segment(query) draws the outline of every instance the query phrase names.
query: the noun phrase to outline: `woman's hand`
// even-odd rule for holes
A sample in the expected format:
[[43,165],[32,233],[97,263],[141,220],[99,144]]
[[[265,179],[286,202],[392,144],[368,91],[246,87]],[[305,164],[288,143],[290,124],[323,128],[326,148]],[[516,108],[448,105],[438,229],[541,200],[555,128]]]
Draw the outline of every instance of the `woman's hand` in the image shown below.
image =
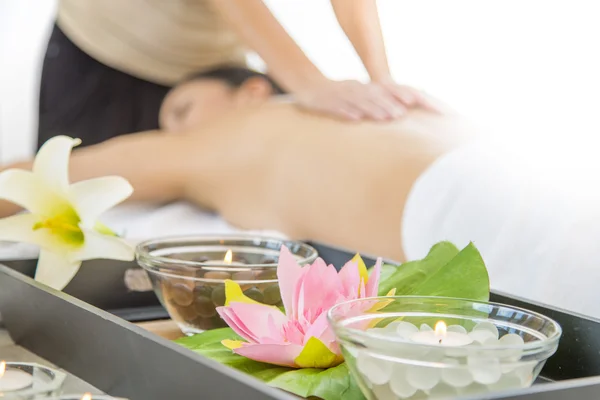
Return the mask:
[[440,111],[418,90],[407,86],[399,85],[392,81],[386,81],[366,83],[361,83],[357,81],[336,81],[326,80],[317,85],[307,87],[294,93],[296,102],[305,109],[354,121],[365,119],[384,121],[400,118],[411,108],[421,108],[436,112]]

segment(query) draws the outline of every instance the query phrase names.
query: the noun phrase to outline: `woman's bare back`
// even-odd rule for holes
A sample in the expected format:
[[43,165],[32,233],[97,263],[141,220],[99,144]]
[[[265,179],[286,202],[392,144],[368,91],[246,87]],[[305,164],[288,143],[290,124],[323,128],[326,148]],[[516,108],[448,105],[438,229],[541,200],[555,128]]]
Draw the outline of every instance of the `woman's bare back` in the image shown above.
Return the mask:
[[277,229],[297,238],[318,240],[396,258],[402,258],[400,230],[405,200],[415,180],[438,157],[468,139],[473,129],[456,116],[442,116],[423,111],[413,111],[400,121],[392,123],[354,123],[342,122],[304,113],[289,104],[269,103],[242,115],[234,116],[212,127],[206,142],[205,153],[210,153],[215,172],[208,185],[212,190],[210,202],[227,220],[236,225],[247,228]]

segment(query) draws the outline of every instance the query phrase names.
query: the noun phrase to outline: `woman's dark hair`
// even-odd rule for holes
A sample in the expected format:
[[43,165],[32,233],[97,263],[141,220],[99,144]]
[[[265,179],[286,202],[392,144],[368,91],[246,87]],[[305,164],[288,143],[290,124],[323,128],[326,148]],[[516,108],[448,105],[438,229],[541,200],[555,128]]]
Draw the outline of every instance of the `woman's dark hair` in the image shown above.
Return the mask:
[[184,79],[180,84],[182,84],[196,80],[207,79],[213,79],[222,81],[230,86],[234,88],[239,88],[247,80],[254,77],[260,77],[266,80],[271,84],[274,94],[284,94],[285,92],[272,78],[265,74],[248,68],[235,66],[223,66],[214,69],[195,73]]

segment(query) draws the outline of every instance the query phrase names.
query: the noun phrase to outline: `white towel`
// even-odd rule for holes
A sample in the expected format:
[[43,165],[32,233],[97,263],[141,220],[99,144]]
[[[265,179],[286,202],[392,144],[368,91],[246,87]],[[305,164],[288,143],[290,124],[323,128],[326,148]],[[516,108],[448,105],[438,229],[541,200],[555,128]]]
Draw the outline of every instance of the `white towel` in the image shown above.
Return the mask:
[[556,153],[556,157],[540,157],[540,144],[531,147],[519,146],[518,150],[481,142],[461,148],[441,158],[418,179],[411,192],[405,209],[402,230],[404,251],[408,259],[422,258],[433,244],[442,240],[448,240],[461,247],[473,241],[482,254],[488,268],[493,289],[547,304],[600,318],[600,290],[600,198],[597,184],[584,177],[594,171],[592,166],[581,163],[576,169],[574,161],[568,163],[564,153]]

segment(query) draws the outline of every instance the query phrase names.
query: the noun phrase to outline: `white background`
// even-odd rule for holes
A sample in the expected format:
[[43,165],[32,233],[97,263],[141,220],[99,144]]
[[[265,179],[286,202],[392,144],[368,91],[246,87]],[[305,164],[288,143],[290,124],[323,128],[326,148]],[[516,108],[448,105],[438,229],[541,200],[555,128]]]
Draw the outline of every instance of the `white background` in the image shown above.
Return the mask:
[[[380,0],[380,10],[393,70],[398,80],[421,87],[445,100],[471,118],[486,125],[490,130],[510,140],[521,140],[525,135],[544,147],[547,138],[559,139],[566,146],[577,151],[585,149],[596,151],[600,129],[598,108],[600,88],[600,24],[598,20],[600,6],[598,0]],[[54,0],[0,0],[0,163],[32,155],[36,127],[37,91],[41,61],[55,6]],[[309,55],[325,73],[334,78],[364,78],[365,74],[352,50],[336,24],[328,0],[271,0],[267,3]]]

